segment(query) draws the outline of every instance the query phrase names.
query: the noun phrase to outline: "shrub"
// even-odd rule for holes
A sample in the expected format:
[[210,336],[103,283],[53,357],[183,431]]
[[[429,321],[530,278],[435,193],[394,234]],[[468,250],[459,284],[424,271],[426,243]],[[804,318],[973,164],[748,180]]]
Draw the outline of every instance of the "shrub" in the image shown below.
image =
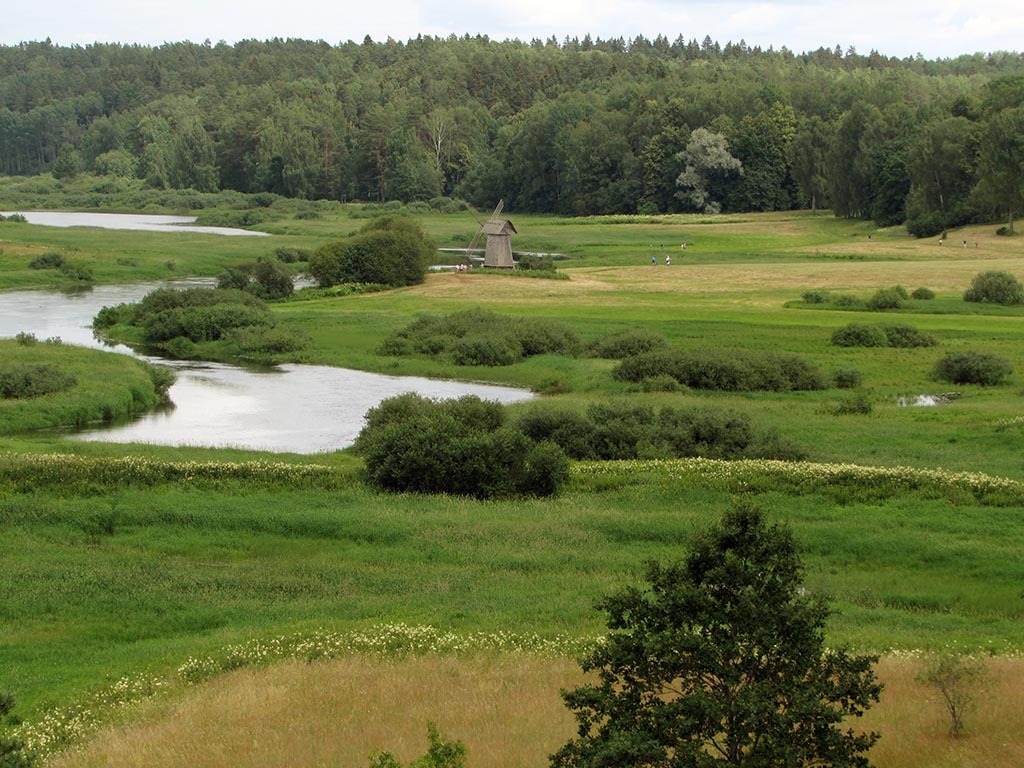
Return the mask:
[[1003,271],[987,271],[974,276],[970,287],[963,294],[964,301],[993,303],[1003,305],[1016,305],[1024,303],[1024,286],[1010,273]]
[[435,401],[415,395],[404,395],[386,400],[367,414],[366,423],[355,443],[355,450],[365,458],[364,476],[369,484],[382,490],[442,493],[488,498],[522,495],[550,495],[557,492],[568,478],[568,467],[563,451],[552,443],[536,444],[517,427],[506,424],[504,408],[470,395],[457,400]]
[[920,287],[911,292],[911,298],[918,300],[933,300],[936,295],[934,291],[926,287]]
[[861,299],[851,294],[841,294],[833,298],[832,302],[834,306],[842,308],[853,308],[865,306],[865,302]]
[[301,262],[307,262],[309,258],[310,252],[306,249],[291,247],[277,247],[273,254],[276,259],[287,264]]
[[538,442],[549,441],[556,444],[572,459],[626,459],[655,457],[766,458],[796,460],[805,457],[802,449],[783,440],[773,431],[755,428],[746,414],[709,408],[680,409],[669,407],[656,411],[650,407],[618,402],[609,402],[590,407],[585,414],[564,407],[536,406],[520,416],[519,426],[528,437]]
[[939,380],[960,384],[996,385],[1002,383],[1012,372],[1012,368],[1008,360],[1000,356],[972,351],[947,354],[935,364],[932,373],[933,377]]
[[831,337],[831,345],[842,347],[884,347],[889,345],[887,336],[880,326],[855,323],[851,323],[834,331]]
[[548,406],[538,406],[529,409],[519,417],[518,426],[531,440],[538,443],[549,441],[555,443],[569,456],[576,459],[595,458],[593,438],[595,426],[589,418],[580,412],[568,408]]
[[842,389],[848,389],[855,388],[861,385],[862,381],[862,373],[857,369],[849,367],[837,368],[833,375],[833,382],[836,387]]
[[55,366],[46,364],[0,364],[0,399],[28,399],[69,389],[76,384],[75,378]]
[[869,397],[864,392],[855,393],[841,401],[836,408],[834,412],[838,415],[845,415],[849,414],[864,415],[872,413],[873,409],[873,405]]
[[303,337],[291,330],[262,325],[242,327],[234,329],[227,334],[226,338],[237,347],[240,353],[246,357],[264,359],[275,359],[279,356],[294,353],[304,348],[307,343]]
[[944,218],[941,212],[931,212],[907,220],[906,227],[909,233],[917,238],[921,238],[932,237],[944,231],[945,224]]
[[817,367],[797,355],[754,351],[715,349],[673,350],[642,353],[625,358],[613,371],[613,378],[624,381],[637,382],[664,375],[672,376],[679,383],[692,388],[726,391],[769,391],[816,390],[826,388],[825,378]]
[[250,289],[260,298],[271,300],[285,298],[291,295],[295,291],[291,273],[281,262],[275,259],[260,259],[252,266],[251,273],[255,285]]
[[890,346],[898,348],[910,348],[935,346],[939,343],[935,337],[910,325],[903,324],[888,325],[884,324],[879,327],[884,333]]
[[667,341],[660,335],[638,330],[630,330],[593,340],[587,347],[588,353],[594,357],[610,359],[621,359],[638,354],[668,347]]
[[553,259],[549,256],[545,256],[529,254],[525,254],[519,258],[516,264],[517,268],[523,270],[548,271],[556,271],[556,266]]
[[882,288],[877,290],[874,295],[867,300],[866,305],[869,309],[876,311],[883,311],[893,309],[898,309],[904,306],[905,302],[908,297],[905,289],[899,286],[895,286],[890,288]]
[[32,259],[28,265],[30,269],[40,270],[41,269],[59,269],[64,265],[65,261],[64,257],[60,254],[55,252],[47,252]]
[[453,362],[457,365],[505,366],[513,364],[523,356],[522,346],[511,336],[499,336],[485,337],[473,336],[457,340],[451,347]]
[[813,290],[802,293],[802,300],[808,304],[824,304],[829,302],[831,298],[829,291],[819,290]]
[[348,282],[379,283],[394,287],[422,283],[435,250],[433,244],[414,220],[399,216],[386,216],[374,220],[365,225],[358,234],[346,240],[329,242],[321,246],[309,257],[309,271],[322,287]]
[[33,333],[27,332],[20,332],[14,337],[17,343],[22,346],[31,346],[39,342],[37,338]]
[[560,354],[575,355],[580,347],[579,339],[573,331],[559,322],[540,318],[507,317],[480,308],[443,316],[424,316],[417,319],[385,340],[377,350],[381,354],[396,356],[414,354],[438,355],[447,353],[457,365],[509,365],[523,358],[541,354]]

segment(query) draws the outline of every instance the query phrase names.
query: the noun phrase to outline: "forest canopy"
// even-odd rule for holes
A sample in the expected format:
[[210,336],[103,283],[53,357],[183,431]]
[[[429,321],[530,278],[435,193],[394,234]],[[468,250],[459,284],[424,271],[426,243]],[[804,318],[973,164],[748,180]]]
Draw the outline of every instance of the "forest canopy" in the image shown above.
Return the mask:
[[931,236],[950,226],[1011,216],[1023,206],[1024,58],[1018,53],[979,54],[935,61],[827,48],[803,53],[684,38],[499,41],[468,36],[338,44],[297,40],[244,41],[234,45],[175,43],[154,47],[114,44],[62,47],[39,41],[0,48],[0,174],[18,176],[51,173],[59,179],[81,174],[137,178],[154,188],[273,193],[293,198],[408,202],[460,197],[484,208],[503,197],[509,210],[576,215],[694,211],[757,211],[828,207],[840,216],[870,218],[883,226],[904,223],[918,236]]

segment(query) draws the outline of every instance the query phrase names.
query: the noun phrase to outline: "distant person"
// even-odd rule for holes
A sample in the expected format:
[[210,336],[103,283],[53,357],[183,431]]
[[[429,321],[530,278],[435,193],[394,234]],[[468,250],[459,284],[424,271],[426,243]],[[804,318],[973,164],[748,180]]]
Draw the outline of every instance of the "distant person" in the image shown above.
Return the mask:
[[651,263],[652,265],[656,265],[657,261],[656,256],[652,255],[651,258]]
[[962,246],[963,248],[967,248],[967,241],[965,238],[962,242]]
[[681,250],[685,251],[687,249],[687,245],[684,241],[681,245]]
[[667,255],[665,260],[666,266],[670,266],[671,264],[671,256],[669,255]]

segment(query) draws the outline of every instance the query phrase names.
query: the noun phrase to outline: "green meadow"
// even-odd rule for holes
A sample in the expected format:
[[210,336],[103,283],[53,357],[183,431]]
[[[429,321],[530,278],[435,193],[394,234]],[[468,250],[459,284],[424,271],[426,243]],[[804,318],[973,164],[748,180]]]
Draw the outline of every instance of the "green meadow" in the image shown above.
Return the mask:
[[[821,478],[795,482],[769,466],[736,480],[636,461],[593,473],[578,465],[568,488],[555,499],[490,501],[370,492],[358,480],[359,459],[348,452],[319,456],[282,456],[236,451],[72,443],[48,428],[110,417],[111,402],[156,403],[144,369],[105,353],[0,341],[3,358],[32,353],[74,371],[77,385],[62,393],[0,403],[0,687],[17,697],[16,713],[29,722],[132,674],[169,675],[187,659],[260,637],[401,622],[466,633],[503,631],[590,638],[604,629],[593,601],[640,578],[645,560],[677,557],[691,537],[743,495],[792,528],[806,562],[806,587],[830,600],[829,642],[879,652],[950,647],[1017,655],[1024,649],[1024,526],[1020,526],[1024,477],[1024,309],[964,303],[960,295],[979,271],[1005,270],[1024,278],[1024,240],[994,236],[995,225],[952,232],[945,245],[832,217],[801,213],[718,217],[676,216],[575,219],[513,215],[516,249],[566,254],[559,266],[567,281],[478,272],[430,274],[424,284],[387,292],[274,303],[279,322],[310,337],[304,361],[384,372],[494,382],[532,388],[545,400],[581,410],[599,402],[724,408],[739,411],[803,448],[812,466],[854,465],[933,472],[926,483]],[[544,354],[504,367],[460,366],[439,357],[379,355],[380,343],[418,316],[477,308],[562,322],[587,342],[633,328],[664,337],[672,346],[794,353],[817,365],[829,380],[836,369],[855,368],[862,376],[860,388],[793,392],[651,391],[611,377],[616,361]],[[273,236],[250,238],[46,228],[0,222],[0,288],[59,287],[58,273],[27,268],[33,257],[53,250],[90,266],[96,282],[133,282],[217,273],[231,264],[269,256],[279,247],[309,248],[359,229],[368,212],[339,206],[312,220],[283,214],[261,226]],[[921,349],[832,347],[832,331],[851,323],[907,323],[936,337],[938,345]],[[932,379],[933,364],[946,353],[969,350],[1004,356],[1015,372],[1001,385],[952,384]],[[930,288],[937,296],[888,312],[804,303],[807,290],[868,299],[877,288]],[[57,469],[33,476],[25,461],[60,454],[93,460],[100,469],[129,457],[173,467],[159,473]],[[417,217],[443,248],[468,245],[477,224],[467,213]],[[956,395],[943,405],[916,408],[902,403],[934,394]],[[178,469],[192,461],[224,466],[197,476]],[[865,413],[841,412],[854,394],[870,405]],[[234,469],[249,462],[277,462],[264,473]]]

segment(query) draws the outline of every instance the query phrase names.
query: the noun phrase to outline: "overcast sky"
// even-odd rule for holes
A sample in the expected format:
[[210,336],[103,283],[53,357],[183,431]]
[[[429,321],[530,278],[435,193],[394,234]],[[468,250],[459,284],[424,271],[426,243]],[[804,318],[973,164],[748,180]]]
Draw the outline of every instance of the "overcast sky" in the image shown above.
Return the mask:
[[867,54],[872,48],[891,56],[954,57],[965,53],[1024,50],[1024,11],[1020,0],[769,0],[764,2],[691,0],[506,0],[499,3],[461,0],[53,0],[11,0],[0,15],[0,45],[48,38],[59,45],[117,42],[155,45],[183,40],[233,43],[242,39],[292,38],[319,39],[334,43],[365,38],[406,40],[417,35],[486,34],[493,39],[517,38],[523,40],[585,36],[634,38],[637,34],[702,40],[707,34],[722,44],[743,39],[750,45],[786,47],[797,53],[837,45]]

